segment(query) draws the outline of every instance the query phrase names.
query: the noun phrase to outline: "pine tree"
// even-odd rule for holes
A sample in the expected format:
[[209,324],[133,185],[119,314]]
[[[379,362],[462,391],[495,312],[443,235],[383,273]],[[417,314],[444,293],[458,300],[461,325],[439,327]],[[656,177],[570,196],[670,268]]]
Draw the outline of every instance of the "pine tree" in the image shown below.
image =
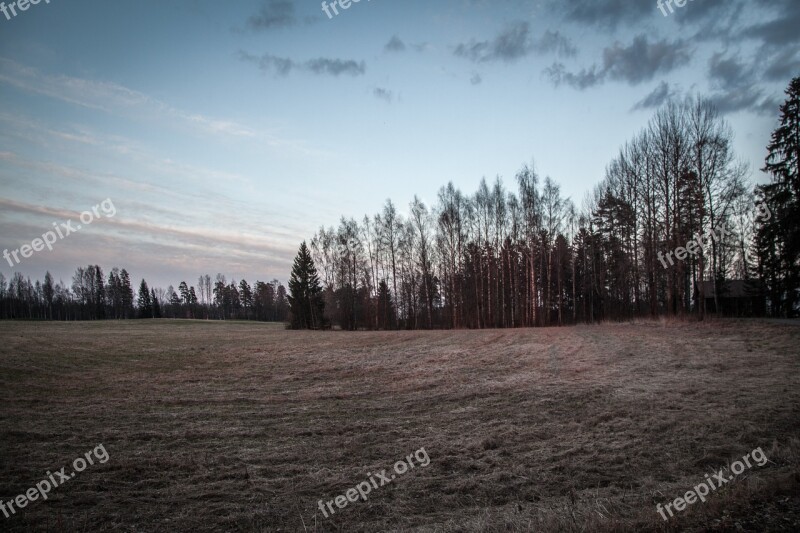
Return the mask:
[[184,305],[190,305],[190,295],[189,288],[186,282],[182,281],[179,286],[179,291]]
[[320,329],[323,325],[324,302],[322,296],[322,289],[317,271],[307,245],[303,242],[295,259],[289,283],[290,296],[289,301],[291,309],[292,329]]
[[129,275],[125,268],[120,272],[121,293],[122,315],[121,317],[126,319],[133,317],[133,305],[134,297]]
[[139,318],[153,318],[152,299],[146,280],[142,279],[139,290],[137,303],[139,311]]
[[771,173],[772,183],[758,187],[757,195],[762,199],[771,216],[762,219],[755,239],[759,260],[759,273],[767,286],[773,314],[787,316],[792,313],[797,302],[800,285],[800,76],[792,80],[786,92],[788,97],[780,109],[780,126],[773,132],[763,172]]

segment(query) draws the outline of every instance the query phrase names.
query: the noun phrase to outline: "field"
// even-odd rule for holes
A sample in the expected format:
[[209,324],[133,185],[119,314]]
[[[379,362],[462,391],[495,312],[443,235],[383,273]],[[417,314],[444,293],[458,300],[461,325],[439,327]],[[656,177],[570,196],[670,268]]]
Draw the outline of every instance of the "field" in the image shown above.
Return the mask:
[[[701,324],[661,322],[521,330],[402,332],[294,332],[266,324],[132,321],[85,323],[0,323],[0,500],[7,502],[55,472],[102,443],[109,461],[92,465],[8,518],[0,515],[0,529],[7,531],[194,531],[217,530],[252,531],[797,531],[800,523],[800,326],[752,321],[726,321]],[[745,470],[736,479],[665,522],[656,511],[656,503],[669,503],[717,471],[760,446],[769,462]],[[431,464],[415,468],[327,518],[319,511],[318,500],[331,500],[423,447]]]

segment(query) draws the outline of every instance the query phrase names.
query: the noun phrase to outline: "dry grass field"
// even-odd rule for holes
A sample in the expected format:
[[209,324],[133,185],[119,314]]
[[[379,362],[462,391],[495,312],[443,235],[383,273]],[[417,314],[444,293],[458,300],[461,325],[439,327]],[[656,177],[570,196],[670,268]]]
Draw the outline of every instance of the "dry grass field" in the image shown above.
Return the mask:
[[[351,333],[339,332],[293,332],[265,324],[133,321],[90,323],[0,323],[0,500],[6,502],[35,484],[100,444],[109,452],[109,462],[93,465],[9,518],[0,514],[0,530],[7,531],[624,531],[798,531],[800,520],[800,327],[767,322],[651,323],[520,330]],[[672,501],[716,471],[760,446],[770,462],[744,471],[737,479],[664,523],[654,506]],[[416,468],[326,519],[318,510],[317,500],[330,500],[424,446],[431,464]]]

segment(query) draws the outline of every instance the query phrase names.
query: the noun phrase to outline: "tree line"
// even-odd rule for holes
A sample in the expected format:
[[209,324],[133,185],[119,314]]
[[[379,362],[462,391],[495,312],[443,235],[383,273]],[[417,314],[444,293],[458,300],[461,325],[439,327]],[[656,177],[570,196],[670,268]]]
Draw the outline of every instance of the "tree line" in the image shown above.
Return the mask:
[[150,287],[143,278],[135,290],[126,269],[113,268],[106,279],[100,265],[91,265],[78,268],[73,276],[71,286],[62,281],[56,282],[48,271],[43,280],[33,282],[16,271],[8,281],[0,272],[0,319],[79,320],[153,318],[278,321],[286,322],[289,311],[289,302],[286,289],[278,280],[267,282],[256,281],[252,286],[245,280],[228,282],[224,275],[218,273],[214,280],[208,275],[199,276],[196,288],[182,281],[176,291],[171,285],[165,289]]
[[[533,165],[524,165],[514,179],[516,191],[509,190],[499,177],[492,182],[482,179],[475,194],[464,194],[451,182],[440,189],[435,204],[428,206],[415,195],[404,216],[390,199],[377,214],[358,220],[342,217],[337,227],[322,227],[299,251],[290,280],[292,324],[295,328],[389,329],[488,328],[558,325],[649,316],[694,314],[702,318],[724,298],[730,280],[744,280],[749,290],[765,301],[764,314],[787,317],[797,312],[800,265],[800,179],[797,174],[800,149],[800,77],[790,85],[764,168],[773,182],[755,188],[748,181],[749,169],[733,154],[733,130],[709,101],[700,97],[670,102],[657,111],[645,128],[623,146],[607,167],[604,178],[577,209],[550,177],[540,178]],[[703,235],[711,235],[706,245],[687,255],[682,245]],[[751,215],[757,206],[772,215],[759,221]]]
[[[177,288],[150,288],[143,278],[136,290],[126,269],[113,268],[106,278],[98,265],[77,268],[70,285],[54,281],[50,273],[35,283],[18,272],[8,280],[0,273],[0,318],[68,320],[155,318],[241,319],[289,322],[293,328],[392,329],[480,328],[547,326],[661,315],[706,316],[710,302],[716,312],[731,280],[744,280],[765,303],[763,313],[773,316],[797,315],[800,286],[800,77],[790,83],[763,169],[772,182],[754,188],[748,181],[750,170],[733,154],[733,131],[710,102],[700,97],[670,102],[657,111],[645,127],[627,142],[606,168],[604,179],[576,206],[550,177],[540,178],[533,164],[521,166],[511,191],[499,177],[490,182],[483,178],[474,194],[465,194],[451,182],[439,190],[435,203],[427,205],[415,195],[404,215],[390,199],[377,214],[358,220],[342,217],[337,227],[323,227],[298,251],[289,280],[289,293],[279,281],[250,283],[203,275],[193,287],[182,281]],[[701,235],[713,235],[705,245],[687,255],[681,246]],[[751,216],[756,206],[770,213],[769,219],[756,220]]]

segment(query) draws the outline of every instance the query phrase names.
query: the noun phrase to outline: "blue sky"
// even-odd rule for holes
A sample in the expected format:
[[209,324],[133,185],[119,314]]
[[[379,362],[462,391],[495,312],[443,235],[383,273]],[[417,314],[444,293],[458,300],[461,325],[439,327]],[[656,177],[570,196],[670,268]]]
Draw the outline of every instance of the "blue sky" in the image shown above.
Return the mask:
[[404,211],[414,194],[432,203],[439,188],[451,180],[466,192],[474,192],[481,178],[500,176],[510,189],[521,166],[534,160],[539,174],[552,176],[579,207],[585,193],[602,179],[606,165],[667,98],[697,93],[714,99],[735,130],[737,155],[751,164],[753,182],[764,181],[760,170],[785,86],[800,70],[800,1],[694,0],[665,18],[653,0],[473,1],[363,0],[329,20],[316,0],[171,1],[44,0],[9,20],[0,13],[0,249],[13,250],[110,197],[117,215],[97,221],[12,267],[2,260],[0,270],[7,278],[16,270],[40,279],[46,270],[68,283],[77,265],[125,266],[134,277],[164,287],[219,272],[236,279],[286,280],[296,248],[322,225],[335,225],[341,215],[358,218],[377,212],[389,197]]

